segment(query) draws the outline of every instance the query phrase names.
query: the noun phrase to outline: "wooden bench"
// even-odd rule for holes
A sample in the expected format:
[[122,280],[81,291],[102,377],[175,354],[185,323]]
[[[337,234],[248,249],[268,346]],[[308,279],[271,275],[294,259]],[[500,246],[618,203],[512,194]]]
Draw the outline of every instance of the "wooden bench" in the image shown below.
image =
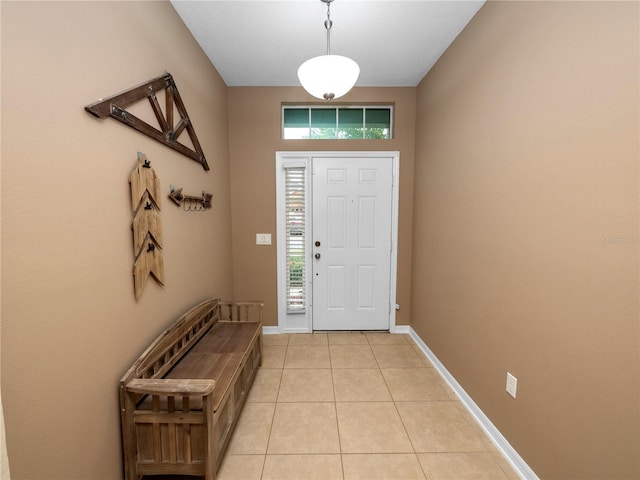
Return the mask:
[[241,410],[262,358],[262,314],[263,302],[225,302],[215,299],[199,304],[188,311],[158,337],[136,361],[120,381],[120,397],[125,476],[127,480],[139,480],[145,475],[185,475],[204,476],[206,480],[214,480],[218,469]]

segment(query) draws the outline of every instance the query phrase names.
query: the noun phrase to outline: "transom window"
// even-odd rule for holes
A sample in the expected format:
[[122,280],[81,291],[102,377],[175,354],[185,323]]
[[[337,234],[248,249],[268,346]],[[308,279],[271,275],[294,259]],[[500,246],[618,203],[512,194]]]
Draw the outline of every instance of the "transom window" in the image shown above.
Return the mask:
[[392,106],[339,106],[335,107],[295,106],[283,106],[282,111],[283,139],[392,139]]

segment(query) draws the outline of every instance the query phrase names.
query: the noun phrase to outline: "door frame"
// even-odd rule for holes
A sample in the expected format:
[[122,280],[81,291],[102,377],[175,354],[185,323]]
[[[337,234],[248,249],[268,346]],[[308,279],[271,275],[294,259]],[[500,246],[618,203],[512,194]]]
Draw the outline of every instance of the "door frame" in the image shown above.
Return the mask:
[[275,157],[276,189],[276,219],[277,267],[278,333],[311,333],[313,329],[312,290],[311,231],[306,232],[305,240],[307,259],[305,266],[306,289],[307,293],[304,313],[288,313],[286,305],[286,267],[285,263],[286,253],[285,230],[285,184],[285,165],[304,167],[306,172],[305,223],[310,228],[312,224],[312,157],[369,158],[389,158],[392,163],[392,201],[390,274],[389,317],[389,332],[394,333],[396,328],[398,248],[399,180],[399,171],[400,155],[397,151],[277,151]]

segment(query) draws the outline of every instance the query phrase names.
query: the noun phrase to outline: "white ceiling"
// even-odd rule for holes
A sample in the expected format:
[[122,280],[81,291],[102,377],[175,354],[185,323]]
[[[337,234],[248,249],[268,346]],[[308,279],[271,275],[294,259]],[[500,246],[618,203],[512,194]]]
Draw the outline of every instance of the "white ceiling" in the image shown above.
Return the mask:
[[[326,18],[326,4],[318,0],[170,0],[173,6],[228,86],[298,86],[297,71],[299,65],[309,58],[326,53],[326,31],[323,23]],[[485,0],[335,0],[331,5],[331,53],[350,57],[360,64],[361,73],[356,86],[416,86],[482,6]]]

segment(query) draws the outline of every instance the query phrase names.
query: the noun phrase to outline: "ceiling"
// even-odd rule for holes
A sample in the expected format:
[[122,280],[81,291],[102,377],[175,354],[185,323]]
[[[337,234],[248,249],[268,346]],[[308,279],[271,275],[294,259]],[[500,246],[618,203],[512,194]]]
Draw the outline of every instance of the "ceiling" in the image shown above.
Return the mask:
[[[326,31],[323,23],[326,18],[326,4],[318,0],[170,0],[173,6],[228,86],[298,86],[297,71],[300,64],[311,57],[326,54]],[[360,65],[361,72],[356,86],[385,86],[412,87],[417,85],[482,6],[485,0],[335,0],[331,5],[331,54],[349,56]]]

